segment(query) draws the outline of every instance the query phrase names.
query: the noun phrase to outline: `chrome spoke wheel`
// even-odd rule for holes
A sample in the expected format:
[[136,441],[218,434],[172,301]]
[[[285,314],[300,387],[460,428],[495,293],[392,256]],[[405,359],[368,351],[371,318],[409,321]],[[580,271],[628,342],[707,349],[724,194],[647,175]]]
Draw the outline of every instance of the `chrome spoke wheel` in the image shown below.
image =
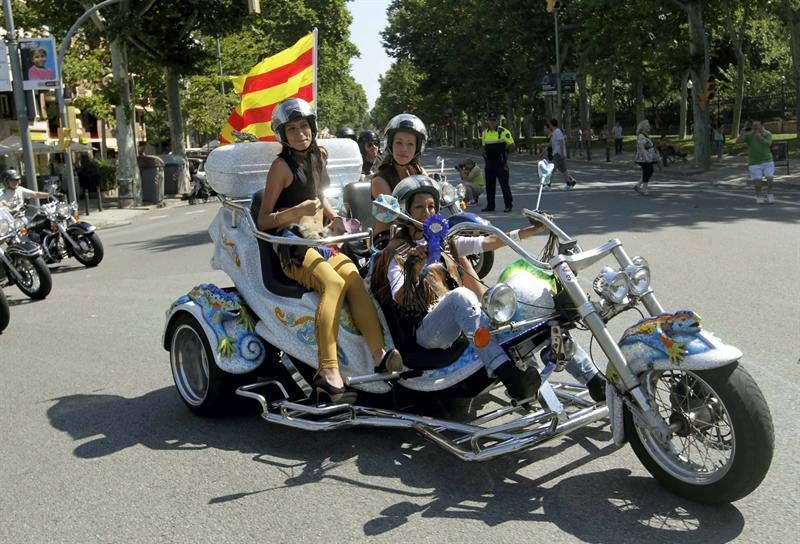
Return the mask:
[[672,435],[666,445],[653,437],[648,430],[637,425],[636,430],[644,447],[655,461],[666,471],[676,478],[687,483],[705,485],[718,481],[726,475],[735,457],[736,441],[730,414],[719,396],[709,384],[692,371],[672,370],[662,371],[654,370],[645,375],[644,384],[653,407],[670,427]]
[[40,287],[40,278],[32,262],[27,259],[16,259],[14,265],[21,277],[20,283],[22,288],[30,292],[38,291]]
[[187,403],[193,406],[200,406],[208,395],[209,387],[209,363],[203,341],[195,327],[187,324],[181,324],[173,333],[170,354],[172,369],[175,382],[180,394]]

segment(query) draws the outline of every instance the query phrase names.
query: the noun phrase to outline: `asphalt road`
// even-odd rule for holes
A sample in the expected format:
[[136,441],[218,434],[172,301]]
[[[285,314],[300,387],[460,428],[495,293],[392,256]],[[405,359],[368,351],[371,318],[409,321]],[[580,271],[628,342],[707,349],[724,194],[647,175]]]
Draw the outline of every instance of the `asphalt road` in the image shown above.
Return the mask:
[[[648,257],[657,295],[669,310],[692,308],[702,315],[706,327],[745,352],[744,362],[765,393],[776,425],[776,453],[767,478],[752,495],[730,506],[710,507],[690,503],[663,490],[646,472],[628,447],[614,448],[607,426],[594,426],[528,452],[477,465],[464,463],[409,432],[378,430],[316,434],[272,426],[251,415],[215,420],[196,418],[185,409],[173,387],[167,352],[160,345],[164,314],[172,301],[201,281],[229,285],[225,275],[210,270],[211,245],[206,229],[219,205],[211,204],[151,211],[128,226],[100,231],[107,252],[102,266],[88,271],[72,260],[54,270],[54,289],[46,301],[31,303],[15,288],[5,289],[13,307],[10,327],[0,337],[0,437],[0,542],[299,542],[574,542],[789,542],[796,537],[800,464],[797,416],[800,394],[800,289],[795,275],[800,266],[800,191],[790,184],[777,188],[777,205],[757,207],[750,191],[740,186],[687,182],[656,175],[649,199],[630,190],[637,172],[625,165],[611,168],[577,163],[578,190],[547,193],[542,207],[556,213],[562,226],[588,248],[618,236],[631,253]],[[511,172],[517,208],[535,205],[534,168],[515,159]],[[500,212],[489,217],[505,229],[520,225],[519,217]],[[495,273],[513,259],[508,251],[499,253]],[[533,238],[525,246],[538,251],[544,238]],[[445,154],[449,167],[461,155]]]

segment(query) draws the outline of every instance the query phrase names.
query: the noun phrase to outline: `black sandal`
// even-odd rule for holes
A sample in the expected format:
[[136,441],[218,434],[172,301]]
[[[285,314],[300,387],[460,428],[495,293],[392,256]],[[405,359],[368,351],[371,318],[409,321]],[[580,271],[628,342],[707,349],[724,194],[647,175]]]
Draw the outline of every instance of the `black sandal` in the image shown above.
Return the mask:
[[403,367],[403,361],[402,356],[398,350],[393,348],[386,352],[376,369],[376,373],[389,373],[402,371]]
[[346,387],[336,387],[331,384],[321,375],[316,375],[312,383],[316,396],[317,404],[353,404],[357,398],[357,392]]

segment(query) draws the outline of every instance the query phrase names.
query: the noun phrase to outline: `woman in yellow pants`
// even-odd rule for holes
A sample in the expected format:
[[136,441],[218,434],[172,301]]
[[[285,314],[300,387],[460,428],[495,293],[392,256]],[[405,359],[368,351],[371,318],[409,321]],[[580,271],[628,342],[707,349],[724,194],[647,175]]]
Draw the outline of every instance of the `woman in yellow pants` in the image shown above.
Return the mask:
[[[303,246],[282,246],[279,251],[282,267],[286,275],[320,294],[320,299],[315,318],[315,327],[318,352],[318,371],[313,383],[318,399],[327,397],[332,402],[354,402],[355,392],[346,388],[339,369],[336,344],[341,306],[346,297],[354,323],[364,336],[377,367],[392,371],[402,369],[402,358],[397,350],[386,351],[379,319],[375,307],[355,266],[346,256],[331,248],[307,248]],[[297,223],[304,217],[323,216],[332,222],[333,230],[344,230],[340,219],[329,205],[320,188],[320,182],[325,173],[326,152],[316,144],[316,117],[309,104],[303,100],[295,98],[284,101],[273,110],[272,128],[283,149],[270,168],[258,220],[259,229],[287,234],[287,227]]]

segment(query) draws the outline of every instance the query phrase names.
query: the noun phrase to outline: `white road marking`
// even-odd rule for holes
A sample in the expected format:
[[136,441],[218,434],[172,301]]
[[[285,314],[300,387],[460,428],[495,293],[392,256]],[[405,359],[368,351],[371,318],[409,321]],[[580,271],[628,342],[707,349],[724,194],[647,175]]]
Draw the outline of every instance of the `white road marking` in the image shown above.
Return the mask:
[[199,210],[195,211],[192,211],[184,212],[185,215],[197,214],[204,213],[207,211],[205,210]]
[[[701,189],[705,192],[718,194],[728,196],[736,196],[752,200],[756,200],[755,194],[752,192],[748,194],[742,193],[738,193],[713,189]],[[800,205],[800,203],[788,200],[783,199],[775,198],[775,202],[788,205],[796,206]]]
[[151,216],[150,219],[160,219],[169,217],[169,215],[160,215],[156,216]]

